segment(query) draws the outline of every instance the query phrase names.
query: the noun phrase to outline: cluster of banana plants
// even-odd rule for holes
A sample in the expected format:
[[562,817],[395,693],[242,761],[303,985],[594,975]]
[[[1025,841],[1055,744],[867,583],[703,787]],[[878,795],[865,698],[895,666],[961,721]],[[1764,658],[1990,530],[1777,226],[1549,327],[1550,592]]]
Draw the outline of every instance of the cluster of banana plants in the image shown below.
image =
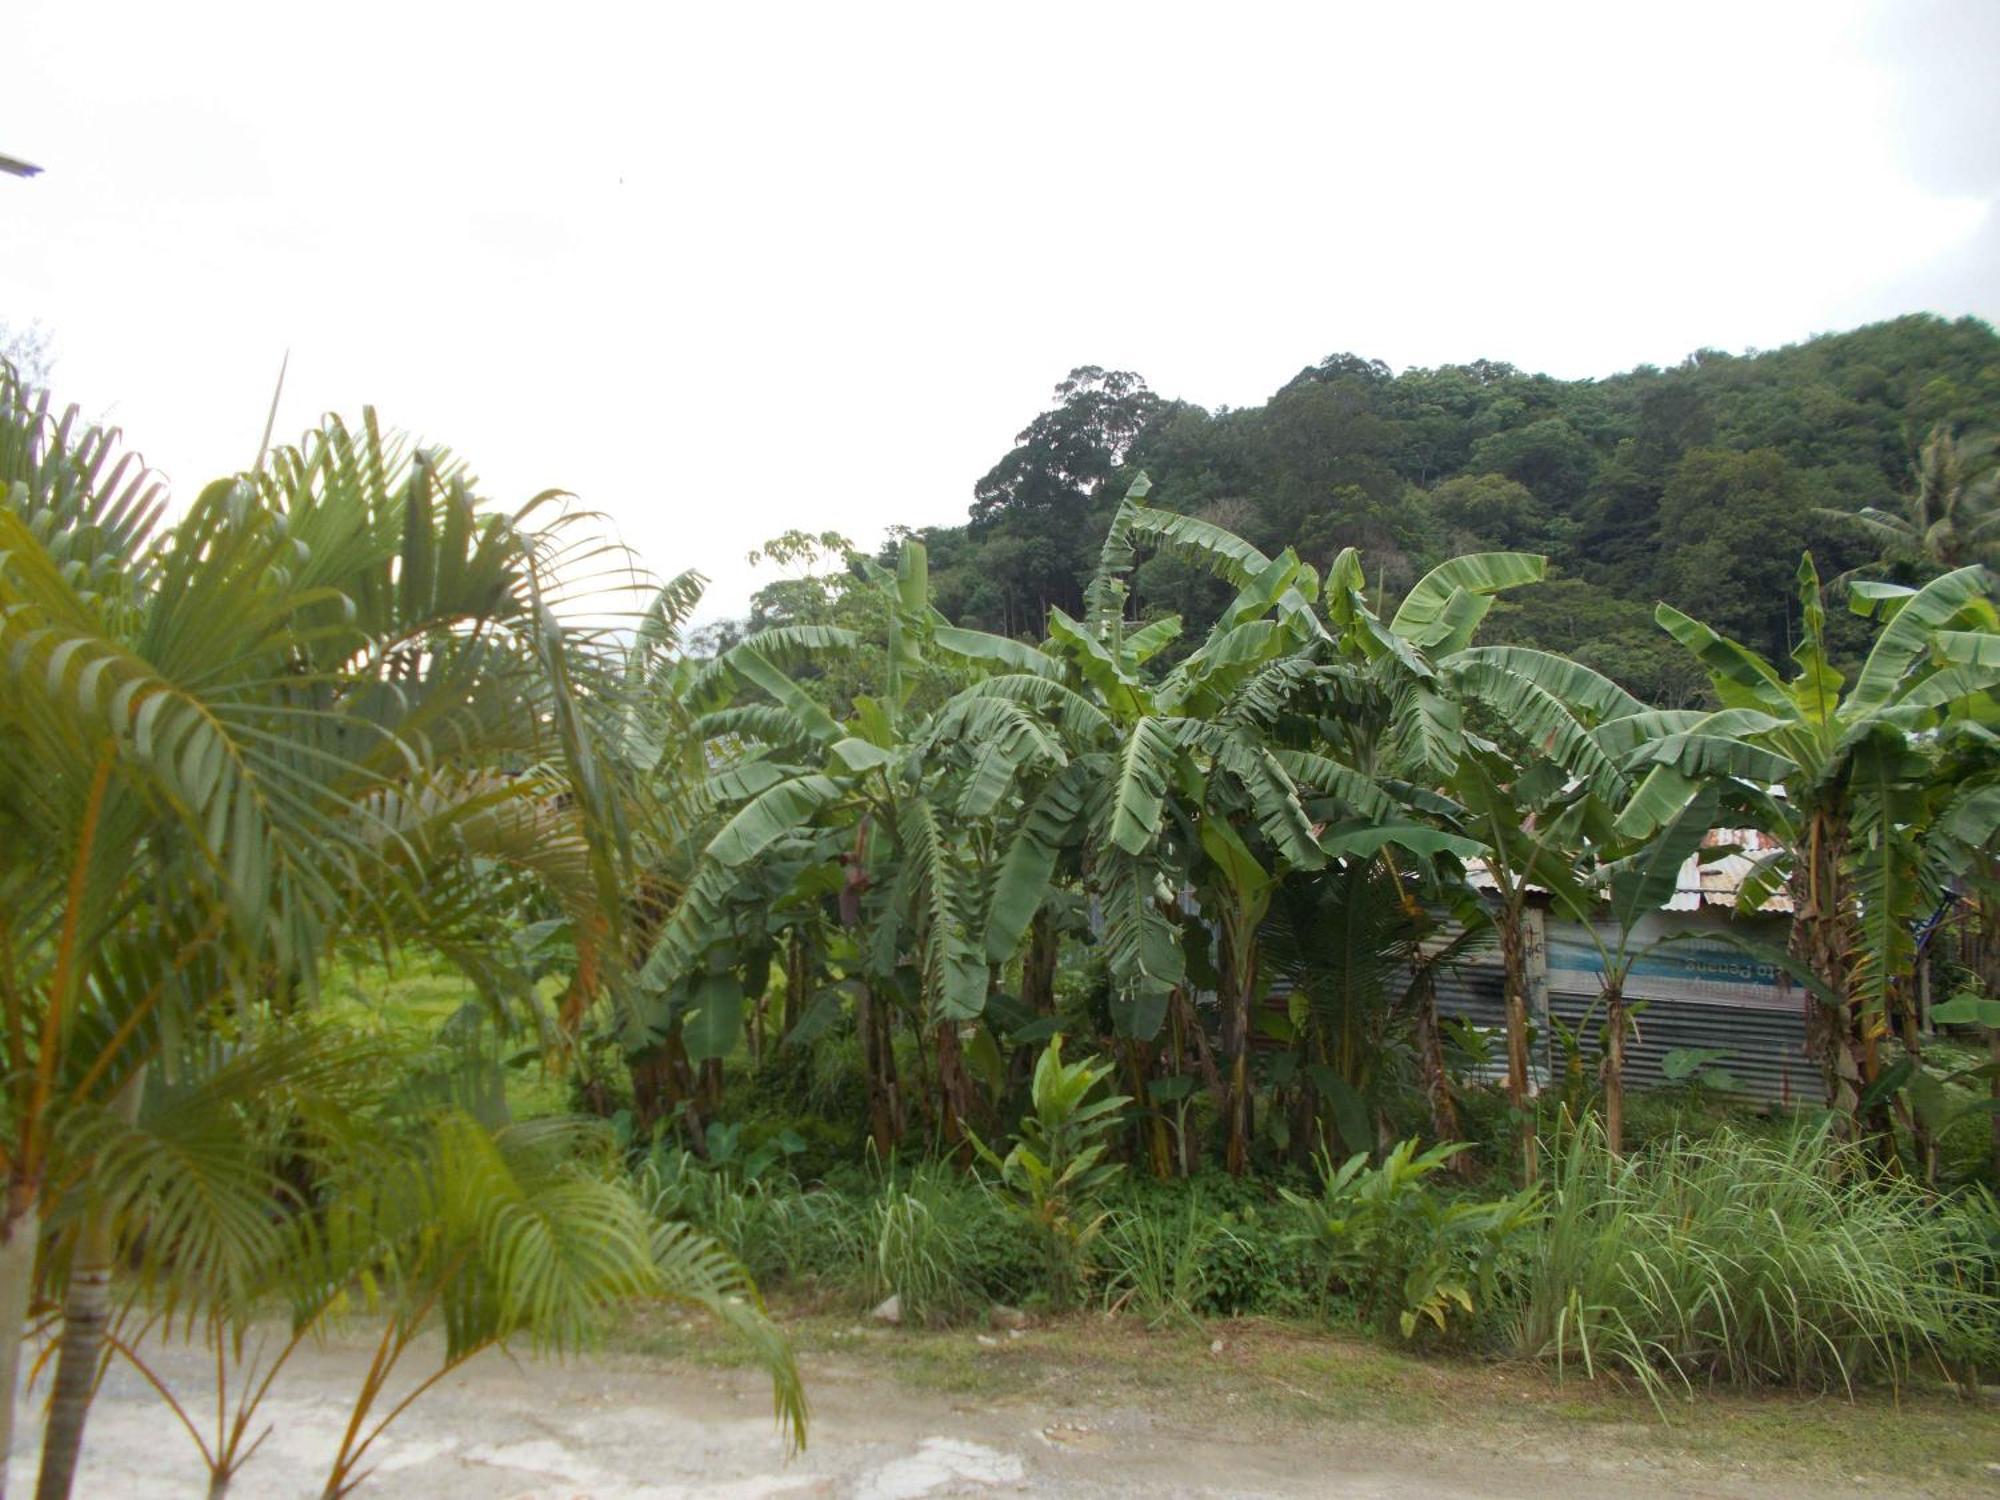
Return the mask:
[[[1617,1110],[1632,931],[1717,823],[1767,827],[1779,844],[1745,899],[1789,883],[1801,916],[1789,964],[1812,991],[1830,1102],[1858,1118],[1884,1096],[1880,1042],[1922,903],[1990,841],[1996,639],[1989,580],[1967,568],[1916,591],[1857,585],[1854,600],[1889,620],[1847,697],[1826,657],[1817,578],[1803,578],[1804,635],[1793,680],[1669,608],[1659,617],[1715,676],[1716,711],[1657,711],[1574,660],[1475,640],[1499,593],[1544,577],[1544,559],[1516,553],[1461,557],[1432,570],[1385,619],[1351,550],[1320,574],[1289,550],[1273,558],[1209,522],[1154,507],[1142,475],[1115,514],[1081,620],[1054,609],[1039,643],[955,628],[930,605],[922,545],[905,541],[892,568],[855,558],[867,625],[769,630],[685,671],[672,686],[698,751],[680,761],[672,799],[702,847],[679,871],[621,1015],[629,1049],[692,1078],[737,1047],[746,1017],[800,1043],[850,1024],[860,1039],[871,1136],[885,1153],[916,1128],[953,1147],[1054,1027],[1056,965],[1093,949],[1109,989],[1102,1040],[1141,1111],[1136,1147],[1159,1173],[1190,1169],[1204,1147],[1182,1104],[1205,1091],[1227,1168],[1246,1171],[1259,1130],[1297,1150],[1375,1145],[1389,1075],[1421,1083],[1441,1137],[1456,1134],[1431,992],[1437,969],[1485,933],[1498,943],[1507,986],[1507,1090],[1522,1128],[1521,1172],[1535,1171],[1525,913],[1544,898],[1610,938],[1605,969],[1607,1090]],[[1227,583],[1235,597],[1197,642],[1176,618],[1132,619],[1131,570],[1144,549],[1174,553]],[[827,654],[859,655],[869,692],[838,700],[816,691]],[[1489,895],[1471,897],[1464,862],[1482,862]],[[1286,1014],[1261,1003],[1277,978],[1290,982]]]

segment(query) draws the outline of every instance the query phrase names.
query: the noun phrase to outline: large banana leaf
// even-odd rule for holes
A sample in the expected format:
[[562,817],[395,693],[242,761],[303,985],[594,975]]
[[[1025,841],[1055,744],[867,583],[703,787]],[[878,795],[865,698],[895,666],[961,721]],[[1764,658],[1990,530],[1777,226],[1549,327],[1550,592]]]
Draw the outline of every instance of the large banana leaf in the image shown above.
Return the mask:
[[1557,763],[1604,800],[1615,801],[1622,793],[1625,779],[1616,763],[1605,753],[1585,726],[1556,695],[1542,687],[1534,678],[1512,671],[1500,661],[1468,655],[1453,658],[1447,674],[1463,699],[1483,704],[1490,712],[1497,728],[1507,739]]
[[[980,680],[963,689],[958,697],[969,699],[999,697],[1032,708],[1075,738],[1087,741],[1110,735],[1113,723],[1104,711],[1082,694],[1062,683],[1032,674],[1003,674]],[[945,714],[955,711],[955,703],[940,711]]]
[[1936,633],[1942,630],[1984,626],[1987,633],[1994,629],[1994,613],[1988,572],[1977,564],[1950,572],[1929,582],[1904,601],[1894,618],[1880,633],[1850,691],[1844,710],[1850,718],[1890,704],[1912,672],[1932,658]]
[[1549,694],[1571,711],[1597,724],[1646,712],[1648,707],[1610,679],[1582,664],[1550,652],[1517,646],[1470,647],[1440,659],[1438,665],[1446,670],[1475,663],[1485,664],[1499,672],[1525,680]]
[[1147,715],[1131,724],[1116,757],[1116,768],[1110,796],[1109,842],[1129,855],[1143,855],[1161,833],[1163,809],[1173,761],[1179,746],[1165,722]]
[[1752,650],[1720,634],[1663,602],[1656,607],[1655,621],[1702,662],[1718,698],[1725,706],[1758,709],[1783,718],[1792,717],[1796,708],[1783,680],[1772,666]]
[[973,661],[992,664],[1046,678],[1061,678],[1062,664],[1033,645],[985,632],[940,624],[933,629],[932,638],[935,645],[947,653]]
[[1689,858],[1697,854],[1718,812],[1719,790],[1712,785],[1704,788],[1663,828],[1638,849],[1607,867],[1611,914],[1623,933],[1629,935],[1647,913],[1663,908],[1676,892],[1679,872]]
[[1546,576],[1547,558],[1531,554],[1491,552],[1456,557],[1431,570],[1409,591],[1390,623],[1391,631],[1425,649],[1442,654],[1464,647],[1492,604],[1492,596],[1502,590],[1540,581]]
[[982,953],[973,946],[967,927],[967,900],[954,846],[942,828],[936,808],[923,796],[910,796],[897,803],[895,814],[901,853],[906,863],[905,877],[913,899],[926,990],[935,1009],[946,1019],[962,1020],[977,1016],[984,1007],[989,975]]
[[1440,781],[1449,779],[1463,752],[1464,740],[1461,712],[1456,702],[1420,681],[1405,684],[1396,697],[1390,727],[1390,740],[1400,763],[1413,775]]
[[1086,787],[1109,762],[1079,760],[1051,779],[1027,806],[1001,861],[989,899],[984,936],[987,960],[1002,964],[1015,953],[1035,914],[1045,900],[1060,852],[1076,838],[1086,808]]
[[1107,859],[1099,881],[1099,898],[1103,921],[1102,943],[1118,1006],[1114,1018],[1121,1032],[1144,1041],[1155,1035],[1162,1024],[1171,992],[1185,978],[1185,960],[1177,927],[1160,906],[1161,880],[1155,866],[1147,860],[1114,854]]
[[1386,820],[1395,814],[1395,802],[1384,788],[1370,777],[1327,756],[1308,751],[1279,748],[1271,753],[1296,786],[1313,790],[1335,799],[1363,818]]
[[1206,754],[1246,795],[1261,832],[1293,868],[1315,869],[1324,859],[1295,785],[1271,750],[1239,730],[1185,720],[1172,721],[1172,731],[1183,745]]
[[1272,560],[1254,546],[1221,527],[1195,517],[1134,504],[1127,519],[1127,534],[1148,539],[1163,551],[1210,572],[1239,589],[1249,585],[1269,569]]
[[1050,641],[1065,652],[1114,716],[1125,719],[1148,711],[1147,697],[1141,684],[1127,673],[1111,652],[1084,627],[1059,608],[1052,607],[1049,616]]
[[813,819],[820,811],[848,794],[848,787],[839,780],[816,773],[794,777],[766,789],[740,808],[714,836],[707,850],[707,857],[725,868],[737,868],[749,862],[779,838]]

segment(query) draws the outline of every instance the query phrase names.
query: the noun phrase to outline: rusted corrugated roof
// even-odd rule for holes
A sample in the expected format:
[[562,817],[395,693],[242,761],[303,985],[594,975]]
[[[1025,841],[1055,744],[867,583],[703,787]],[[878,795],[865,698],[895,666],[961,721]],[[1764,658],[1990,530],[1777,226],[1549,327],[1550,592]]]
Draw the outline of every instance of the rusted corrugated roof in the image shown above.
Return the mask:
[[[1670,910],[1691,910],[1703,905],[1733,910],[1743,883],[1765,856],[1780,847],[1777,841],[1760,830],[1747,828],[1711,830],[1702,843],[1709,849],[1738,846],[1737,851],[1704,862],[1698,856],[1685,862],[1678,877],[1676,895],[1667,905]],[[1793,908],[1790,896],[1781,888],[1762,901],[1759,911],[1789,913]]]
[[[1740,890],[1762,856],[1779,847],[1776,840],[1759,830],[1743,828],[1716,828],[1702,840],[1706,850],[1735,846],[1734,852],[1704,860],[1698,855],[1686,861],[1678,874],[1675,893],[1666,904],[1666,910],[1686,912],[1706,907],[1733,910]],[[1465,861],[1468,878],[1476,889],[1491,890],[1496,886],[1483,861],[1476,858]],[[1793,909],[1790,897],[1781,889],[1765,899],[1759,910],[1771,913],[1788,913]]]

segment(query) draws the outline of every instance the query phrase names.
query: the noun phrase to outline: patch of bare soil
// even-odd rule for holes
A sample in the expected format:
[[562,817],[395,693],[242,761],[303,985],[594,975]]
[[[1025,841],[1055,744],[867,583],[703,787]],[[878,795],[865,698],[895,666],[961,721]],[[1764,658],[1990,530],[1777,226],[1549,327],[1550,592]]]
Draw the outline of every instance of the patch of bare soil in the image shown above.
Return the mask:
[[[767,1386],[752,1372],[625,1356],[568,1365],[517,1363],[498,1353],[478,1359],[417,1402],[370,1454],[375,1468],[360,1496],[469,1500],[677,1500],[681,1497],[837,1497],[841,1500],[926,1500],[960,1496],[1433,1497],[1437,1500],[1554,1500],[1702,1495],[1757,1500],[1796,1495],[1818,1500],[1889,1493],[1879,1483],[1846,1487],[1740,1473],[1684,1457],[1671,1465],[1623,1453],[1615,1440],[1566,1453],[1524,1440],[1515,1451],[1465,1440],[1450,1421],[1391,1429],[1331,1421],[1254,1419],[1235,1402],[1206,1402],[1186,1391],[1104,1401],[1059,1398],[1046,1386],[1019,1395],[957,1397],[917,1388],[866,1362],[818,1355],[806,1363],[814,1414],[808,1451],[788,1460],[770,1412]],[[238,1500],[291,1500],[318,1495],[367,1356],[361,1347],[338,1346],[301,1351],[263,1411],[272,1432],[229,1493]],[[90,1420],[78,1494],[132,1500],[205,1495],[207,1479],[190,1439],[150,1389],[122,1365],[110,1374]],[[198,1402],[213,1373],[200,1355],[167,1348],[155,1363],[177,1389]],[[15,1494],[31,1493],[39,1414],[27,1412],[10,1473]]]

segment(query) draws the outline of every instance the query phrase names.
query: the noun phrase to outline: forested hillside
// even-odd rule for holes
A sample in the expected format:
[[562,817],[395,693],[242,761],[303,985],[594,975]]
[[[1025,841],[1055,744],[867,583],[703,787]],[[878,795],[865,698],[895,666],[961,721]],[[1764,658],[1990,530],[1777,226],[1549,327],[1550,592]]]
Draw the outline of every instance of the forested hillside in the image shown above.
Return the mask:
[[[1211,518],[1273,553],[1289,545],[1317,567],[1354,544],[1389,602],[1438,560],[1466,551],[1501,547],[1549,554],[1557,576],[1502,605],[1486,635],[1571,653],[1655,702],[1681,703],[1700,690],[1689,663],[1651,623],[1658,599],[1697,613],[1769,655],[1789,650],[1799,551],[1810,546],[1827,577],[1884,555],[1883,542],[1830,512],[1905,511],[1916,493],[1919,450],[1939,423],[1958,436],[1968,488],[1981,476],[1980,435],[2000,425],[2000,337],[1983,321],[1916,315],[1778,350],[1739,356],[1703,349],[1673,369],[1643,367],[1603,380],[1559,380],[1490,361],[1393,373],[1381,362],[1341,353],[1299,372],[1261,406],[1213,411],[1154,392],[1137,373],[1078,368],[977,487],[968,526],[926,529],[939,608],[960,624],[1038,635],[1051,603],[1076,612],[1108,520],[1131,475],[1143,468],[1154,481],[1150,504]],[[1159,556],[1135,575],[1134,600],[1141,616],[1180,612],[1197,628],[1224,602],[1214,579]],[[1923,559],[1911,555],[1888,570],[1922,574]]]

